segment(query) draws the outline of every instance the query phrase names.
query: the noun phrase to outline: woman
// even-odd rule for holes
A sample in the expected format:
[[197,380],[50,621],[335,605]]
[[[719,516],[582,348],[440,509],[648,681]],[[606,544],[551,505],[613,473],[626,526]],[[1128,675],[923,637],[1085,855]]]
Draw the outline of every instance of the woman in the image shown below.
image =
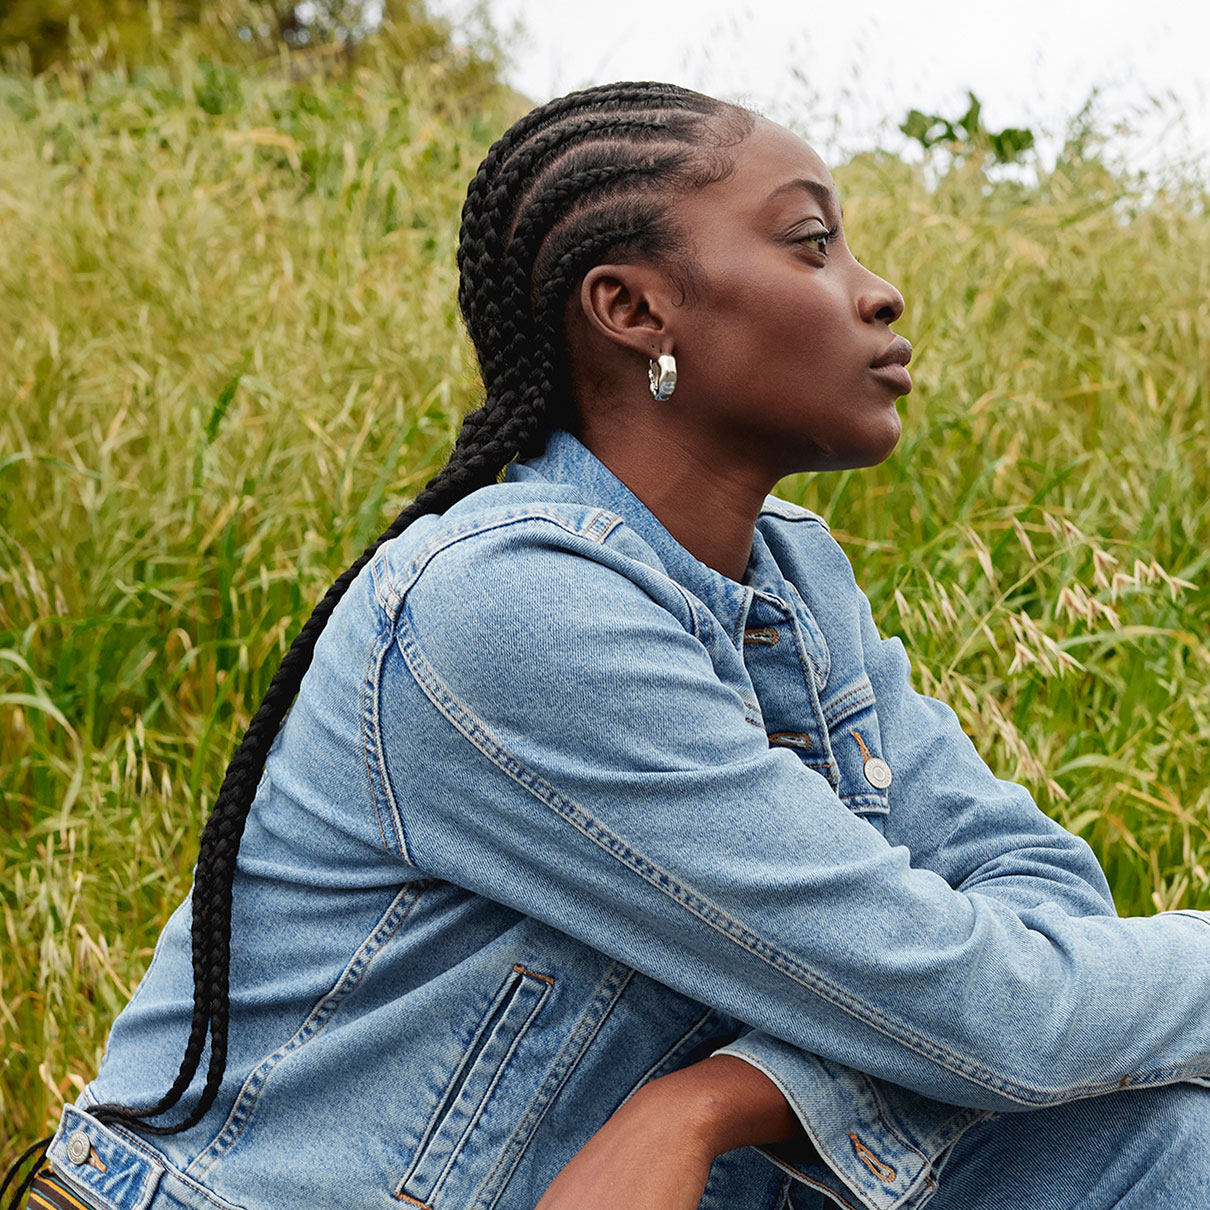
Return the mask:
[[892,329],[904,306],[898,292],[851,256],[828,170],[801,140],[743,110],[668,85],[619,84],[558,99],[523,118],[492,149],[467,192],[459,254],[461,308],[479,356],[487,402],[465,422],[449,465],[327,595],[291,650],[233,760],[203,837],[192,895],[167,925],[146,978],[115,1025],[99,1076],[61,1122],[35,1202],[121,1209],[406,1205],[441,1210],[552,1210],[819,1207],[1201,1207],[1210,1193],[1210,1093],[1210,915],[1189,911],[1121,921],[1089,848],[1043,816],[1021,788],[992,778],[946,707],[913,693],[901,644],[880,638],[844,557],[817,516],[766,496],[787,473],[877,464],[895,447],[911,348]]

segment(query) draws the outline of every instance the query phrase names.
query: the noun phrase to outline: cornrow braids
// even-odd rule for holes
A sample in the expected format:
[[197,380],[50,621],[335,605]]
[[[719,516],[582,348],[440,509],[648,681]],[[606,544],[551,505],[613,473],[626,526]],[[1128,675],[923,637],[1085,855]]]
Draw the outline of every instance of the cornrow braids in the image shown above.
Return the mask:
[[[674,220],[673,207],[678,194],[725,176],[732,166],[726,150],[747,135],[754,121],[749,112],[676,86],[647,82],[588,88],[542,105],[518,121],[492,146],[468,188],[462,213],[458,253],[459,305],[479,361],[485,392],[483,404],[465,417],[448,463],[327,591],[287,651],[231,760],[201,837],[192,895],[193,1015],[182,1061],[174,1083],[157,1102],[143,1108],[104,1103],[89,1110],[98,1120],[155,1135],[178,1133],[200,1122],[217,1098],[227,1056],[232,893],[240,842],[269,749],[312,661],[317,640],[343,594],[379,549],[423,515],[442,512],[473,491],[493,483],[510,461],[540,453],[552,428],[572,414],[562,326],[563,307],[586,271],[610,256],[641,256],[691,266],[690,252]],[[195,1105],[175,1124],[152,1122],[181,1103],[197,1076],[208,1040],[210,1050],[204,1085]]]
[[[464,252],[474,244],[482,245],[496,234],[489,222],[490,211],[485,202],[485,194],[498,173],[501,163],[520,145],[544,128],[586,109],[604,115],[625,106],[641,106],[647,111],[665,108],[706,112],[717,106],[716,102],[673,86],[649,83],[623,83],[575,92],[554,100],[523,117],[493,145],[470,184],[463,210],[463,222],[458,257],[460,276],[459,302],[465,318],[473,295],[474,279],[464,270]],[[577,137],[569,130],[568,137]]]

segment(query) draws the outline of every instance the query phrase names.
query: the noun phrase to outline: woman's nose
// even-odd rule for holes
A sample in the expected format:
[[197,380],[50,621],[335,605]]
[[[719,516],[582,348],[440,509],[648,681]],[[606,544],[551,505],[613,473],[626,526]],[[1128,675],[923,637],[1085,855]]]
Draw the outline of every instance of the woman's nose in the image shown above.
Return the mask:
[[867,322],[880,321],[889,324],[899,319],[903,312],[905,304],[902,296],[896,287],[862,266],[861,271],[867,275],[859,296],[859,312],[863,320]]

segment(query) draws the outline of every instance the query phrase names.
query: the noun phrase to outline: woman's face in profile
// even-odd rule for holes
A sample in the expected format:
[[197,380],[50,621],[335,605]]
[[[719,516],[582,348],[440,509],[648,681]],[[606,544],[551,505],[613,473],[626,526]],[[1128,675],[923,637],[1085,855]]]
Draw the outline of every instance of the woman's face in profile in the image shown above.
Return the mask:
[[809,146],[785,129],[760,118],[749,136],[734,150],[734,170],[727,178],[687,195],[675,210],[695,254],[697,287],[678,312],[675,328],[679,399],[692,406],[696,423],[713,426],[721,448],[771,460],[778,477],[796,471],[874,465],[889,456],[901,432],[895,400],[912,389],[905,367],[911,347],[888,328],[902,313],[903,301],[896,288],[860,265],[845,242],[838,200],[828,169]]

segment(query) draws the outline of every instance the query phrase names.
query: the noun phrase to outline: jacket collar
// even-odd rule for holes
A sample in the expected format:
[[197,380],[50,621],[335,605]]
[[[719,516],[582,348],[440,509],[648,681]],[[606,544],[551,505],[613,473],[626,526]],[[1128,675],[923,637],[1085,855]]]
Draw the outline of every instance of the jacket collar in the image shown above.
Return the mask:
[[786,581],[759,529],[754,534],[752,551],[743,585],[703,564],[677,541],[642,501],[572,434],[562,429],[551,432],[543,455],[527,460],[517,472],[510,467],[508,477],[518,479],[536,477],[571,486],[583,493],[584,501],[617,514],[656,554],[668,575],[702,601],[731,635],[739,634],[754,595],[781,605],[789,596]]

